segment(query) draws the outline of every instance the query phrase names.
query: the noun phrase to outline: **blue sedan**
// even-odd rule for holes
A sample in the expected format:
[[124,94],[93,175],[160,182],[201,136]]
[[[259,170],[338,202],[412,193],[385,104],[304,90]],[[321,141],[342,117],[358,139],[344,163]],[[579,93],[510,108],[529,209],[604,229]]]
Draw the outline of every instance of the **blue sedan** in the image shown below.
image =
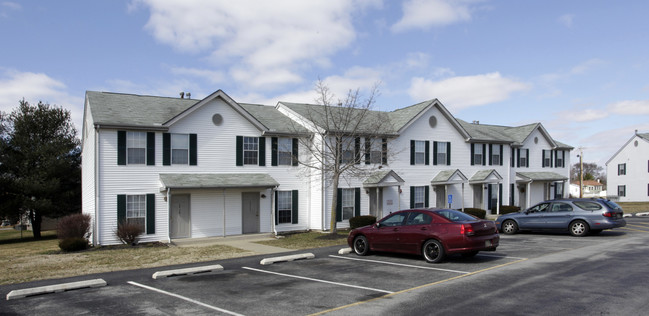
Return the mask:
[[596,234],[605,229],[623,227],[627,224],[623,217],[623,212],[620,206],[610,200],[600,199],[560,199],[542,202],[524,211],[502,215],[496,219],[496,224],[499,231],[508,234],[514,234],[519,231],[528,230],[567,230],[574,236],[584,236],[588,234]]

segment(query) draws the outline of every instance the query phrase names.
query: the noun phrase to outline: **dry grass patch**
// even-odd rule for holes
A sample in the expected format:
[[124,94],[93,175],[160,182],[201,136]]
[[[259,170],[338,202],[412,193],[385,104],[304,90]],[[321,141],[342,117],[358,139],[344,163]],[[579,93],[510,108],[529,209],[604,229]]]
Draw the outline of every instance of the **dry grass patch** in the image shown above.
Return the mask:
[[256,242],[261,244],[278,247],[289,249],[304,249],[324,247],[339,245],[346,245],[347,243],[348,230],[339,230],[336,235],[325,232],[313,232],[290,234],[276,240],[262,241]]

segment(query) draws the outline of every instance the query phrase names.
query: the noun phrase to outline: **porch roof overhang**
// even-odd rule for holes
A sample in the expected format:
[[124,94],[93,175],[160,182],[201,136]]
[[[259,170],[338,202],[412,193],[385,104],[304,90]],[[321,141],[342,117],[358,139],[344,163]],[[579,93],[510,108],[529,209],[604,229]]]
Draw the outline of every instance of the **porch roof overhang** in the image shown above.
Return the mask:
[[273,188],[279,186],[278,182],[268,174],[256,173],[247,174],[243,173],[238,173],[226,174],[222,173],[216,174],[160,174],[160,182],[162,183],[161,192],[170,189],[216,189],[239,188]]
[[469,183],[474,184],[490,184],[501,183],[503,179],[501,175],[494,169],[487,169],[478,171],[473,175],[469,181]]
[[467,183],[467,177],[458,169],[450,169],[448,170],[443,170],[438,173],[431,181],[431,185],[439,185],[450,184]]
[[392,170],[382,170],[372,173],[363,183],[363,187],[378,187],[399,186],[404,184],[405,182],[397,173]]
[[524,183],[538,181],[548,182],[557,181],[566,181],[569,179],[566,177],[561,175],[554,172],[516,172],[516,182],[522,182]]

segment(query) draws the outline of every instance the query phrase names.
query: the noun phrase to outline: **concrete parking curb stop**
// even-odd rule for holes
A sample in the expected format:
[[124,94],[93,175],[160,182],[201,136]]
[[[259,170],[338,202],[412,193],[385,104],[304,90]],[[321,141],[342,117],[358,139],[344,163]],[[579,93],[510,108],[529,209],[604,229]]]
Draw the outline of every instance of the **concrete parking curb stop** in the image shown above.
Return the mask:
[[106,286],[108,284],[102,279],[92,279],[94,280],[89,280],[46,286],[25,289],[17,290],[12,291],[7,294],[6,299],[9,300],[28,297],[31,296],[49,293],[54,293],[78,289],[85,288],[89,288]]
[[155,272],[152,276],[153,279],[156,279],[164,277],[168,277],[184,275],[188,275],[202,273],[206,273],[216,271],[220,271],[224,269],[221,265],[210,265],[206,266],[187,268],[182,269],[168,270]]
[[303,254],[299,254],[283,256],[279,257],[267,258],[262,259],[260,262],[261,265],[267,265],[272,264],[278,262],[291,261],[303,259],[311,259],[316,257],[313,253],[305,253]]
[[351,253],[352,249],[350,248],[343,248],[338,251],[338,254],[343,255],[343,254],[347,254]]

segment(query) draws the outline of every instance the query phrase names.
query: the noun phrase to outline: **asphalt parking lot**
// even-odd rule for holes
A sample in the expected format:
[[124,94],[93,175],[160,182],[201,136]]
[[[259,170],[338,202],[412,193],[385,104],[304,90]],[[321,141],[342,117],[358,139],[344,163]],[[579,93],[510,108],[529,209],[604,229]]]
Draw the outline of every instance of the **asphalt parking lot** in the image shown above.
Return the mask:
[[[0,313],[11,315],[113,315],[117,314],[140,315],[194,314],[199,315],[283,315],[288,314],[303,315],[345,311],[345,307],[368,303],[379,298],[386,299],[421,288],[438,287],[483,273],[499,270],[535,258],[605,242],[624,239],[635,235],[649,233],[649,218],[629,218],[625,228],[602,232],[598,235],[579,238],[559,233],[524,233],[511,236],[501,235],[501,244],[496,252],[482,252],[473,258],[451,257],[441,264],[427,264],[421,257],[380,253],[362,257],[352,254],[339,254],[340,246],[293,252],[289,254],[313,253],[316,258],[262,265],[261,260],[270,256],[257,256],[197,264],[186,266],[221,265],[224,269],[218,271],[153,279],[153,273],[165,268],[140,270],[80,277],[73,280],[101,278],[106,280],[107,286],[33,296],[0,302]],[[17,286],[2,286],[4,295]]]

